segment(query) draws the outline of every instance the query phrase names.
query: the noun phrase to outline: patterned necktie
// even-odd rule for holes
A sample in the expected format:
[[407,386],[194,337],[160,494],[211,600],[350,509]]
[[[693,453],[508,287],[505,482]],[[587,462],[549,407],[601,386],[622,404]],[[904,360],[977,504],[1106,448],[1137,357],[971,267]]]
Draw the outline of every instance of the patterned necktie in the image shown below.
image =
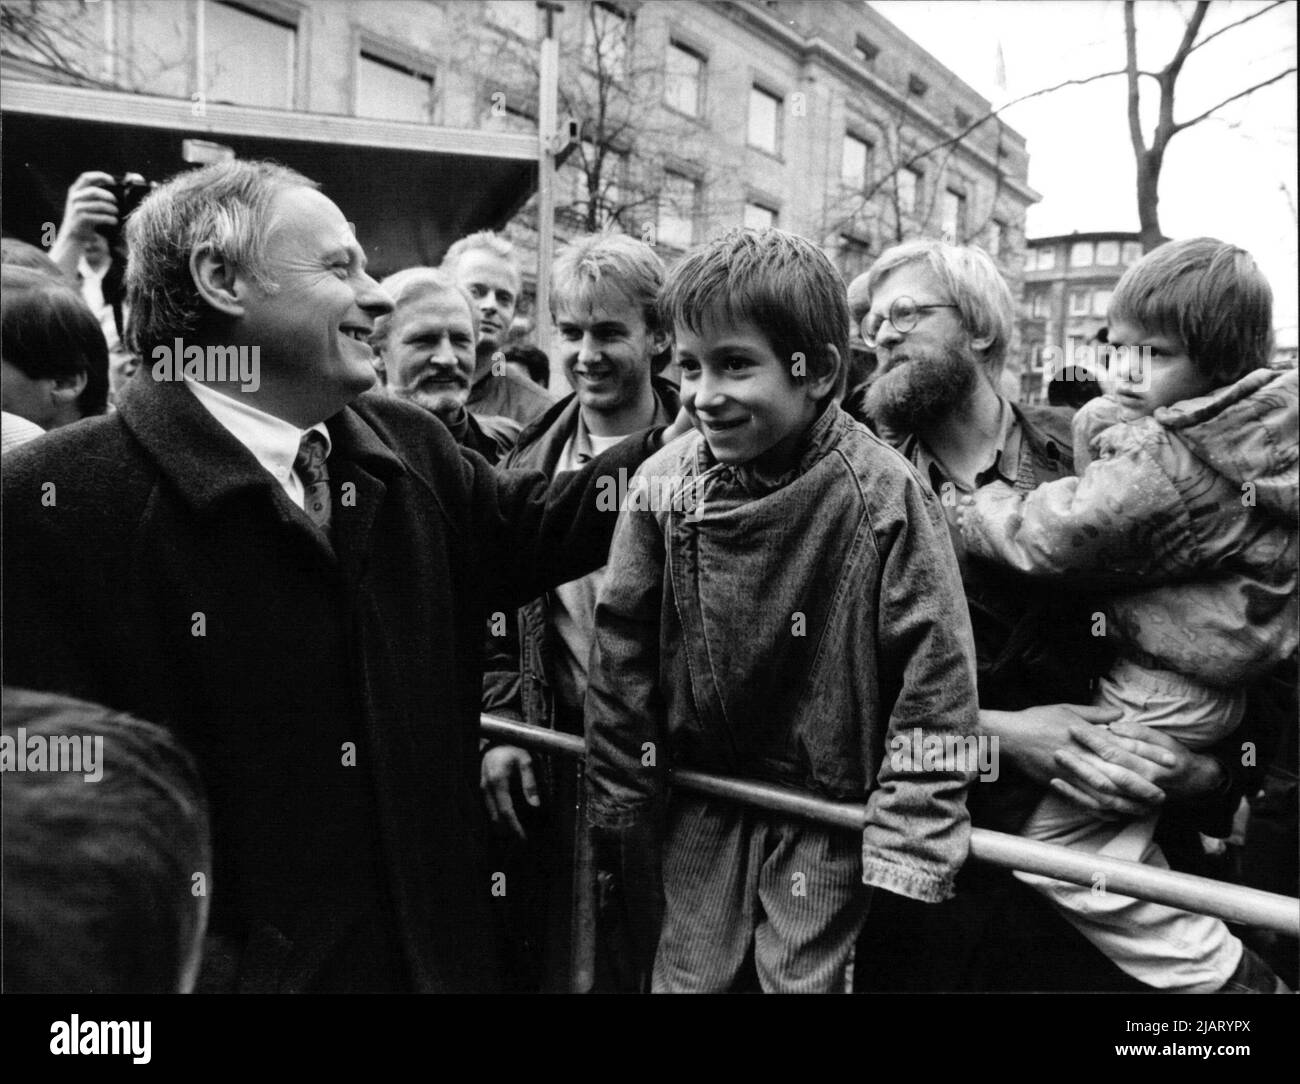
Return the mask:
[[302,437],[299,450],[294,462],[294,468],[303,482],[305,493],[304,510],[319,529],[328,534],[331,520],[331,504],[328,473],[326,465],[327,452],[325,438],[318,432],[312,429]]

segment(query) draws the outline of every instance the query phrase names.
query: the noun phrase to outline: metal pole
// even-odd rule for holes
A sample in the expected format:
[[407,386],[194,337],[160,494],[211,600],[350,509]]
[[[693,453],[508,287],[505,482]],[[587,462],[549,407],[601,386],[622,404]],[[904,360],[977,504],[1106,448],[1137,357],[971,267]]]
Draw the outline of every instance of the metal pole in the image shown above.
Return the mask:
[[205,116],[207,83],[206,78],[206,19],[205,0],[196,0],[195,37],[195,63],[196,101],[199,116]]
[[[545,33],[540,46],[540,59],[538,117],[538,258],[535,321],[536,346],[550,356],[552,329],[549,296],[549,281],[554,252],[554,206],[555,154],[554,139],[557,124],[558,72],[558,44],[554,36],[553,22],[555,13],[562,6],[547,0],[539,0],[538,5],[545,19]],[[551,368],[550,391],[555,392],[563,390],[563,377],[556,366]]]
[[[1157,902],[1247,925],[1273,930],[1293,938],[1300,937],[1300,900],[1278,894],[1070,850],[1066,848],[975,827],[971,837],[971,857],[999,866],[1043,875],[1089,887],[1098,873],[1104,876],[1107,892]],[[670,774],[673,786],[860,832],[865,818],[865,805],[832,802],[772,785],[685,770],[675,770]],[[483,733],[506,738],[519,745],[539,747],[572,756],[583,756],[585,749],[581,738],[483,715]]]

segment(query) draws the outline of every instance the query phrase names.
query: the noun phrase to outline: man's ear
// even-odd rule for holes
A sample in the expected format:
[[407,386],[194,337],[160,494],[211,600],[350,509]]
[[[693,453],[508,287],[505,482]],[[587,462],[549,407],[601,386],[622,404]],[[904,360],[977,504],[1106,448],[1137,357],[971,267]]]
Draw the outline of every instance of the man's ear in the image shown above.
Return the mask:
[[212,243],[204,243],[194,248],[190,258],[190,271],[199,296],[213,309],[227,316],[238,317],[245,314],[244,298],[248,287],[248,279],[229,263],[225,256]]
[[832,343],[824,343],[824,350],[826,351],[828,363],[824,372],[815,375],[810,373],[806,379],[806,385],[813,399],[821,400],[833,392],[839,383],[843,362],[837,349]]
[[665,329],[658,329],[651,332],[651,357],[657,357],[672,347],[672,334]]
[[969,340],[970,345],[973,350],[981,355],[985,355],[994,342],[995,335],[988,335],[986,336],[971,336]]
[[74,374],[50,378],[50,394],[53,401],[57,404],[65,404],[75,402],[85,388],[88,381],[88,374],[84,371],[80,371]]

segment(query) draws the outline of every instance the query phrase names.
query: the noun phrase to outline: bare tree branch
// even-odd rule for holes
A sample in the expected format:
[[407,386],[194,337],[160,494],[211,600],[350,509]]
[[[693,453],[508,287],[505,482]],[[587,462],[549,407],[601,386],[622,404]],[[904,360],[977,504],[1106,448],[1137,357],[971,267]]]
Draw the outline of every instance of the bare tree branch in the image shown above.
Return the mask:
[[1220,35],[1246,23],[1282,5],[1287,0],[1276,0],[1266,7],[1222,27],[1194,43],[1188,51],[1189,53],[1201,48]]
[[1203,121],[1216,111],[1233,102],[1282,79],[1296,72],[1297,68],[1293,66],[1267,79],[1255,84],[1221,101],[1190,120],[1176,124],[1172,127],[1174,133],[1187,129]]
[[1140,86],[1138,80],[1136,45],[1136,27],[1133,0],[1127,0],[1124,6],[1127,90],[1127,115],[1130,137],[1135,153],[1140,159],[1146,152],[1145,141],[1141,130],[1140,115]]
[[1197,35],[1209,8],[1209,0],[1199,0],[1192,16],[1185,25],[1184,33],[1177,49],[1162,74],[1170,76],[1172,81],[1176,79],[1187,57],[1191,51]]

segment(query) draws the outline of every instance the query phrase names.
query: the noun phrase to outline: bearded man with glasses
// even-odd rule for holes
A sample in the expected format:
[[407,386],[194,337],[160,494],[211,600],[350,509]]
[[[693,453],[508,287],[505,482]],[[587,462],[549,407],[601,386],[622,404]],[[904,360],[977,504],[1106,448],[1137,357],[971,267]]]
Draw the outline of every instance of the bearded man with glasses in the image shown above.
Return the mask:
[[[1089,584],[1036,581],[966,554],[955,516],[960,496],[999,479],[1023,492],[1073,472],[1071,410],[1013,403],[998,391],[1012,329],[1013,305],[1007,283],[984,251],[920,239],[889,249],[849,287],[850,309],[878,365],[864,396],[864,420],[893,441],[938,494],[949,518],[975,638],[981,731],[998,741],[999,777],[972,788],[968,803],[975,826],[1016,833],[1049,783],[1061,779],[1079,805],[1134,816],[1163,805],[1162,840],[1166,854],[1190,854],[1198,831],[1226,836],[1243,778],[1230,748],[1195,754],[1144,726],[1123,737],[1103,727],[1118,714],[1092,707],[1091,684],[1106,666],[1104,639],[1093,634],[1099,604],[1088,597]],[[860,945],[872,964],[858,985],[875,990],[1133,990],[1136,985],[1005,871],[970,862],[957,877],[957,899],[925,908],[886,894],[874,906]]]

